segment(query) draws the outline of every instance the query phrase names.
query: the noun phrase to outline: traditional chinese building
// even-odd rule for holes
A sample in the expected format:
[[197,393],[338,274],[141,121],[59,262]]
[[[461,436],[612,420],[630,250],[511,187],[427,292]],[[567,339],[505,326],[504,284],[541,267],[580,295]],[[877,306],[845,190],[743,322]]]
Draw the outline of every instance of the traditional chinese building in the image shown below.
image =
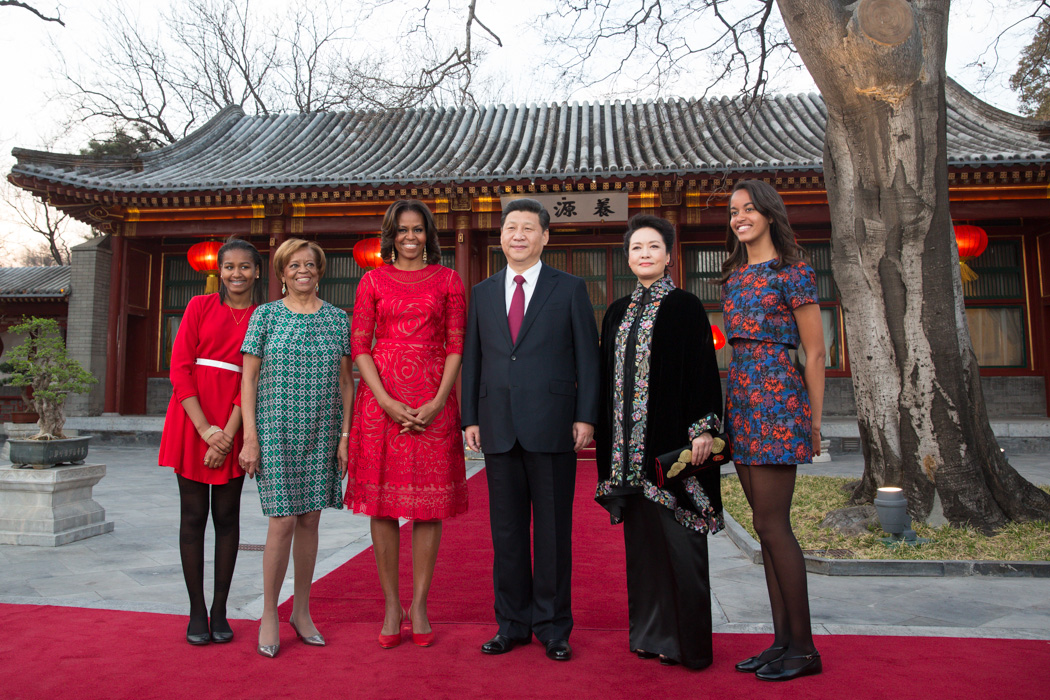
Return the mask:
[[[321,297],[350,311],[361,270],[350,251],[362,237],[376,236],[386,207],[397,198],[419,198],[434,211],[440,229],[444,264],[456,269],[468,288],[505,265],[497,239],[502,198],[528,195],[543,200],[552,214],[551,238],[543,261],[586,279],[596,317],[634,285],[621,248],[625,220],[642,211],[672,220],[680,234],[673,253],[675,281],[705,300],[714,323],[721,325],[716,279],[724,254],[727,190],[739,178],[762,178],[776,185],[817,271],[828,349],[828,415],[853,414],[849,348],[844,341],[841,307],[831,274],[829,209],[821,170],[826,108],[817,94],[768,97],[754,113],[746,114],[730,99],[466,107],[253,116],[231,106],[179,143],[131,158],[95,158],[15,149],[10,181],[110,235],[75,250],[72,303],[84,296],[78,311],[70,309],[70,334],[92,339],[81,357],[105,382],[78,410],[137,414],[162,411],[169,388],[166,380],[171,343],[189,297],[204,291],[204,279],[186,260],[192,244],[236,234],[253,242],[266,255],[291,235],[317,240],[330,255]],[[1046,415],[1050,334],[1050,203],[1048,199],[1049,123],[1022,118],[994,109],[949,81],[947,100],[950,192],[952,219],[985,229],[988,248],[969,263],[979,277],[965,286],[967,313],[992,415]],[[279,292],[270,275],[270,298]]]

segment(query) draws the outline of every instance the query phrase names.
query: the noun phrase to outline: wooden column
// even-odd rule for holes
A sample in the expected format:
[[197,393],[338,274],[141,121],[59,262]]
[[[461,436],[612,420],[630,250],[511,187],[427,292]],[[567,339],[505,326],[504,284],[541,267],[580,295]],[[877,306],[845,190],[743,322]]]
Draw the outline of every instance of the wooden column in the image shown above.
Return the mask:
[[455,268],[466,290],[468,304],[472,285],[470,270],[471,239],[473,234],[470,215],[460,214],[455,217]]
[[278,277],[273,267],[273,257],[277,249],[288,237],[285,231],[285,218],[282,216],[277,216],[269,219],[270,231],[270,249],[268,269],[267,274],[269,275],[268,294],[269,301],[274,301],[282,298],[283,296],[281,292],[282,282]]
[[681,225],[679,222],[679,213],[677,208],[665,208],[662,215],[674,226],[675,233],[674,244],[671,253],[672,263],[670,273],[673,281],[676,286],[680,288],[682,287],[683,274],[681,236]]
[[126,246],[122,232],[112,233],[112,251],[111,278],[109,292],[109,306],[107,324],[105,397],[104,402],[104,413],[119,413],[121,406],[121,394],[123,383],[123,366],[120,358],[124,351],[124,336],[126,331],[124,266]]

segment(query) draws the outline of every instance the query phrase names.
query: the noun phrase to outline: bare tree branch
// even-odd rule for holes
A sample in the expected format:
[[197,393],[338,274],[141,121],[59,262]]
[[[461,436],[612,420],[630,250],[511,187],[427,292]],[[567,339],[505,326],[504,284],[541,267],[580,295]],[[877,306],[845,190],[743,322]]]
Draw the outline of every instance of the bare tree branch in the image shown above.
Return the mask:
[[23,262],[32,265],[64,265],[70,262],[69,246],[66,240],[67,228],[70,221],[67,213],[53,208],[28,192],[19,189],[6,182],[0,188],[0,198],[6,209],[14,215],[14,220],[31,233],[42,237],[41,245],[46,253],[42,256],[30,246],[26,246],[23,256]]
[[[61,96],[68,101],[77,120],[102,123],[107,134],[119,127],[132,134],[141,126],[162,146],[180,139],[224,107],[237,104],[250,114],[322,111],[363,107],[409,107],[429,102],[472,102],[472,80],[481,55],[476,46],[479,37],[496,47],[503,45],[498,35],[477,16],[476,0],[446,0],[440,11],[431,8],[431,0],[419,0],[407,8],[390,0],[367,0],[349,10],[335,0],[310,3],[298,0],[286,8],[274,9],[246,0],[190,0],[162,15],[158,27],[150,27],[122,0],[106,7],[104,21],[110,32],[97,40],[87,66],[79,70],[65,69],[65,86]],[[366,36],[368,19],[383,22],[395,13],[402,18],[401,38],[392,50]],[[447,35],[449,21],[464,22],[458,39]]]
[[[558,64],[561,79],[578,87],[605,87],[609,95],[655,90],[658,95],[670,89],[680,92],[682,77],[699,81],[696,87],[705,97],[713,88],[734,80],[749,102],[759,98],[770,81],[769,66],[779,58],[783,66],[800,66],[792,46],[774,10],[775,0],[649,0],[577,0],[561,4],[541,18],[549,45],[570,49],[570,56]],[[611,67],[594,70],[611,62]]]
[[60,13],[56,10],[54,17],[47,15],[33,6],[17,0],[0,0],[0,7],[6,6],[24,9],[32,13],[41,19],[48,22],[53,22],[65,27],[65,23],[61,18]]

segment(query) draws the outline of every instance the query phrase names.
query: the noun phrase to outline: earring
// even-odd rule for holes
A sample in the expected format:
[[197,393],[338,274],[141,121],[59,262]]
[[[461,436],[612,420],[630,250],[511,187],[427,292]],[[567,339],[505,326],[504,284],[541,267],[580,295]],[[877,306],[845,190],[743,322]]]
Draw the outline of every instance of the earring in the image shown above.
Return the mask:
[[424,251],[422,256],[422,260],[426,265],[427,261],[427,252],[426,247],[424,247]]
[[320,288],[319,283],[315,288],[315,292],[319,292]]
[[282,295],[286,295],[287,294],[287,290],[286,283],[282,282]]
[[391,263],[395,263],[397,259],[397,256],[396,249],[392,249],[391,256]]

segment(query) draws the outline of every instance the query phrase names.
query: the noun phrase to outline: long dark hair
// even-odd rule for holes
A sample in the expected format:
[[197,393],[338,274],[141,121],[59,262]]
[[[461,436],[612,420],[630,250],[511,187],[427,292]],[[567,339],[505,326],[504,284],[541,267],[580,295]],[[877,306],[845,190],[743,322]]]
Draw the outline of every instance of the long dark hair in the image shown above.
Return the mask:
[[[228,252],[236,250],[244,251],[249,253],[257,273],[260,277],[264,267],[261,255],[254,245],[244,240],[232,236],[227,239],[219,250],[217,256],[219,269],[221,270],[224,257]],[[251,299],[252,304],[260,305],[266,302],[266,293],[258,277],[253,282]],[[226,286],[220,282],[219,289],[220,301],[225,302],[227,294]]]
[[[742,189],[747,191],[756,210],[769,220],[771,239],[778,257],[771,267],[776,270],[789,266],[804,258],[805,252],[797,243],[795,234],[789,222],[785,205],[782,198],[773,186],[760,180],[742,180],[737,182],[732,191],[731,195]],[[733,271],[747,263],[746,247],[740,243],[731,226],[732,216],[730,212],[727,226],[726,249],[730,254],[722,265],[722,276],[719,282],[724,283]],[[727,212],[731,210],[731,200],[727,207]]]
[[418,200],[399,200],[392,203],[386,212],[382,225],[380,254],[383,259],[391,262],[398,225],[399,216],[406,211],[414,211],[420,214],[423,218],[426,235],[425,249],[427,258],[427,264],[439,264],[441,259],[441,252],[436,223],[433,215],[426,204]]

